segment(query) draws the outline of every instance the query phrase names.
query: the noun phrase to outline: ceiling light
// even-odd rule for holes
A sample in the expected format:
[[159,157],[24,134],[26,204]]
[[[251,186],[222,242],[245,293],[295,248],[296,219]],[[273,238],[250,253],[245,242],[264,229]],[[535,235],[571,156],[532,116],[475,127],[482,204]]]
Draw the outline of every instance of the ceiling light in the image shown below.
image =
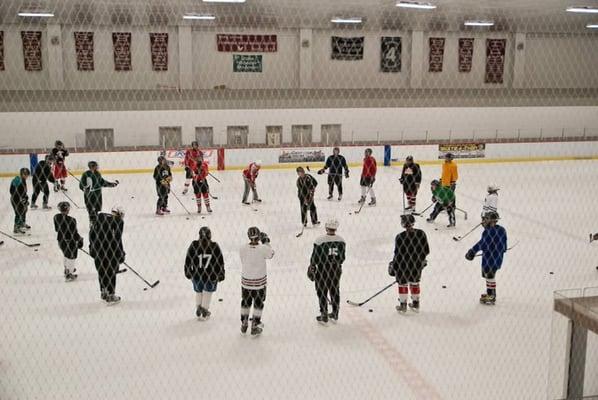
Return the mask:
[[437,7],[436,5],[429,3],[414,2],[408,1],[400,1],[396,3],[396,7],[406,8],[419,9],[423,9],[427,10],[436,9]]
[[568,12],[581,13],[598,13],[598,8],[589,7],[585,6],[574,6],[573,7],[569,7],[565,10]]
[[593,29],[598,29],[598,24],[590,24],[586,25],[586,28]]
[[203,2],[210,3],[244,3],[247,1],[245,0],[203,0]]
[[362,22],[362,18],[360,17],[335,17],[331,19],[332,24],[333,23],[344,24],[361,24]]
[[487,27],[495,25],[493,21],[485,20],[471,20],[469,21],[465,21],[464,24],[466,26],[483,27]]
[[23,17],[42,17],[47,18],[54,17],[54,14],[49,12],[40,12],[31,11],[27,12],[18,12],[18,16]]
[[188,20],[215,20],[216,18],[214,15],[210,14],[202,14],[188,13],[184,15],[183,14],[183,19]]

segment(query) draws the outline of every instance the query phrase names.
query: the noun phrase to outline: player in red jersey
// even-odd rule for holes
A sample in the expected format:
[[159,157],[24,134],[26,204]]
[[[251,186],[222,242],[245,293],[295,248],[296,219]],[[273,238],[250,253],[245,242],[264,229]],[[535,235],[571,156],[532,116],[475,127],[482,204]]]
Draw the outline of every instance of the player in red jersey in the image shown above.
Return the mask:
[[54,191],[58,192],[59,190],[66,191],[65,182],[68,173],[65,164],[65,159],[69,154],[62,141],[58,140],[55,143],[55,147],[51,150],[51,155],[55,162],[52,171],[55,182]]
[[243,170],[243,175],[245,186],[242,203],[249,206],[248,198],[250,189],[251,189],[253,196],[253,202],[261,202],[256,189],[256,180],[260,170],[261,166],[261,161],[258,160],[249,164],[247,168]]
[[197,205],[197,212],[201,213],[202,196],[204,202],[206,206],[206,210],[211,214],[212,210],[210,206],[209,191],[209,186],[207,180],[209,173],[209,167],[207,162],[203,160],[203,153],[200,151],[196,160],[196,167],[193,171],[193,187]]
[[191,144],[192,147],[186,150],[185,155],[184,162],[186,178],[182,194],[186,196],[193,177],[193,171],[197,170],[197,165],[196,160],[201,152],[197,141],[193,141]]
[[365,202],[368,191],[372,200],[367,204],[371,206],[376,205],[376,200],[375,193],[373,187],[377,170],[377,166],[375,158],[372,155],[372,149],[368,147],[365,151],[365,156],[363,162],[363,167],[360,181],[361,191],[361,197],[359,201],[360,204]]

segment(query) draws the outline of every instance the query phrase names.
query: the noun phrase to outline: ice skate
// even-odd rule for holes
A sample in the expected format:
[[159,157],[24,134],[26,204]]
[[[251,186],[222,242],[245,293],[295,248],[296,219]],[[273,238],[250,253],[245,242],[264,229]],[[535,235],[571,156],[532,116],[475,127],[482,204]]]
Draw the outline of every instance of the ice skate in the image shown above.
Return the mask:
[[263,331],[263,325],[261,322],[257,322],[256,324],[255,319],[252,324],[251,331],[252,332],[250,332],[252,336],[256,336],[260,335]]
[[494,295],[482,294],[480,298],[480,303],[483,304],[490,305],[494,305],[496,301],[496,297]]
[[263,201],[261,199],[257,198],[258,199],[254,199],[253,202],[261,203]]
[[22,227],[23,228],[26,230],[30,230],[31,228],[31,226],[27,224],[23,224]]
[[120,302],[121,300],[122,299],[118,296],[114,294],[108,294],[105,301],[106,301],[107,305],[114,305]]
[[25,235],[27,233],[24,227],[20,226],[15,226],[13,230],[13,234],[18,235]]
[[250,205],[250,203],[246,201],[242,201],[242,204],[245,205]]
[[368,206],[375,206],[376,204],[376,198],[371,198],[370,203],[369,201]]
[[248,319],[243,319],[245,320],[242,320],[241,328],[240,329],[242,334],[245,334],[247,332],[248,328]]
[[412,302],[408,304],[409,308],[410,309],[414,312],[418,313],[419,311],[420,305],[419,300],[413,300]]
[[186,195],[188,192],[188,188],[186,188],[182,191],[182,195]]
[[453,222],[452,222],[448,224],[447,227],[448,228],[452,228],[456,226],[457,225]]
[[366,197],[365,196],[361,196],[360,200],[359,198],[358,204],[360,204],[365,203],[366,199]]
[[399,302],[399,304],[395,307],[398,312],[403,314],[406,313],[407,309],[407,303],[405,302]]
[[430,217],[426,219],[426,222],[431,223],[435,222],[434,221],[434,219]]
[[331,193],[327,198],[327,200],[332,200],[333,199],[333,195]]
[[204,308],[200,305],[199,304],[196,308],[196,317],[201,318],[203,309]]
[[210,206],[206,206],[206,209],[208,213],[212,213],[212,210]]
[[338,201],[341,201],[342,199],[342,194],[339,194],[338,199]]
[[332,312],[328,314],[328,317],[330,321],[336,323],[338,320],[338,312],[336,313]]
[[163,211],[159,208],[158,208],[155,213],[156,215],[160,216],[164,215]]
[[317,315],[316,320],[317,322],[323,325],[325,325],[327,324],[329,319],[328,314],[323,314],[318,316]]
[[38,206],[37,205],[32,203],[30,207],[32,209],[38,209]]
[[50,210],[53,208],[49,206],[48,205],[46,202],[44,205],[43,203],[42,209],[45,210]]
[[316,222],[312,222],[313,227],[314,226],[317,226],[321,224],[321,222],[319,221],[314,221]]
[[208,320],[210,318],[211,314],[212,313],[208,310],[202,307],[201,314],[201,315],[204,320]]
[[201,214],[202,211],[201,206],[202,205],[198,205],[197,208],[197,213],[200,214]]
[[69,273],[65,274],[65,281],[67,282],[71,282],[77,279],[78,275],[73,273]]
[[161,211],[165,214],[170,214],[171,212],[168,208],[164,207],[163,207]]

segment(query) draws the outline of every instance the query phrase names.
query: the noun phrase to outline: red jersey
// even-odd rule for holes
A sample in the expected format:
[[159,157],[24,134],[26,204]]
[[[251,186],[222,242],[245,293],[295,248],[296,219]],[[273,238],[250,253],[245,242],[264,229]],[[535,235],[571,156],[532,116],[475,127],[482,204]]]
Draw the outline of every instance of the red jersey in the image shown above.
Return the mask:
[[203,161],[199,167],[194,170],[194,179],[197,181],[201,181],[206,179],[209,173],[209,167],[207,162]]
[[199,149],[195,149],[191,148],[186,150],[185,155],[184,161],[184,165],[192,170],[195,170],[197,166],[197,161],[196,161],[199,156],[201,152]]
[[369,156],[364,158],[363,162],[362,177],[375,177],[376,175],[377,170],[377,166],[375,158],[371,156]]
[[254,183],[259,173],[260,166],[254,163],[250,163],[248,167],[247,168],[243,170],[243,174],[246,179],[253,183]]

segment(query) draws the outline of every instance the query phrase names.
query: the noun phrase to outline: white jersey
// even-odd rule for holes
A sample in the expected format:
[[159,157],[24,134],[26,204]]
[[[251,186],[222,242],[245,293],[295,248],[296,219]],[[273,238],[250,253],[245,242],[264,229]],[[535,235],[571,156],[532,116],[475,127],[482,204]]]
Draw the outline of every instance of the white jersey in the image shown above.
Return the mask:
[[240,249],[240,257],[242,266],[241,271],[242,280],[241,283],[243,288],[247,289],[256,290],[264,288],[267,282],[267,272],[266,259],[272,259],[274,255],[274,250],[270,247],[269,242],[265,244],[255,244],[257,245],[247,244]]
[[498,207],[498,193],[494,192],[488,194],[485,199],[482,212],[482,216],[489,212],[498,212],[497,205]]

